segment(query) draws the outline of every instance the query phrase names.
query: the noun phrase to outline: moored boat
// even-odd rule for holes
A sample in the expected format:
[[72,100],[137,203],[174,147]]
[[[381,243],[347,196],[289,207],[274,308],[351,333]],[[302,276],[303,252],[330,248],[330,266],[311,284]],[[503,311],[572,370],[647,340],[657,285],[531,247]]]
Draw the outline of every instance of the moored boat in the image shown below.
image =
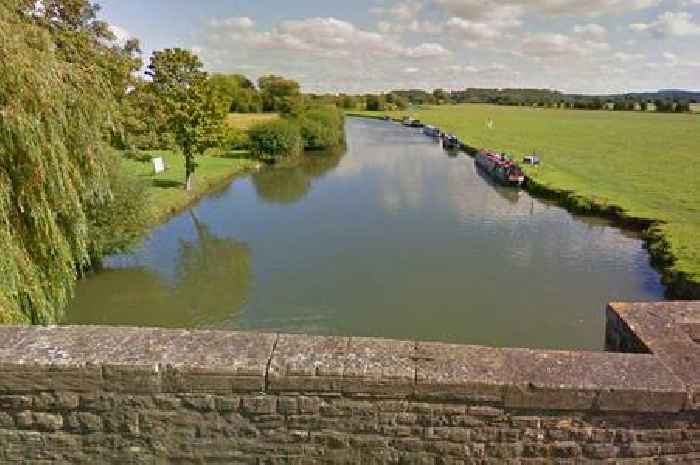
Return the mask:
[[435,127],[430,125],[426,125],[423,131],[426,136],[435,138],[440,137],[440,131],[439,129]]
[[402,119],[402,122],[403,126],[415,128],[423,128],[425,125],[419,120],[407,116]]
[[449,134],[442,134],[442,144],[444,149],[449,150],[456,150],[461,147],[461,143],[457,137],[453,135]]
[[487,150],[480,150],[476,156],[476,164],[483,169],[498,181],[504,184],[521,186],[525,180],[525,175],[518,165],[511,159],[504,154],[502,154]]

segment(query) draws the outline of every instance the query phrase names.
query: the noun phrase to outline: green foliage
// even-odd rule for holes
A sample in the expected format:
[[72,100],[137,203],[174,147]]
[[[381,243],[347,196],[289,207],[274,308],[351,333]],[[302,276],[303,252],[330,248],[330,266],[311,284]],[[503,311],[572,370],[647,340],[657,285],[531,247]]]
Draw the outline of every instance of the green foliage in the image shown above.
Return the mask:
[[[143,237],[152,218],[148,212],[149,196],[145,182],[132,175],[124,168],[122,159],[117,154],[113,153],[106,157],[109,182],[112,195],[104,201],[87,209],[87,213],[89,225],[90,249],[91,256],[96,260],[105,255],[124,252],[132,245]],[[151,158],[150,154],[144,154],[142,158]]]
[[253,83],[244,76],[237,74],[230,75],[220,74],[211,75],[210,83],[225,100],[228,105],[229,112],[236,113],[258,113],[262,111],[262,100]]
[[173,134],[177,144],[181,149],[185,158],[186,174],[186,190],[192,190],[193,177],[196,165],[194,159],[196,154],[201,154],[208,148],[220,145],[224,127],[224,120],[227,110],[225,101],[210,82],[207,73],[202,70],[203,65],[197,56],[187,50],[177,48],[154,52],[147,72],[152,78],[152,89],[160,101],[165,113],[166,125]]
[[172,149],[176,145],[173,134],[169,131],[166,111],[160,100],[155,94],[150,83],[140,82],[122,99],[121,112],[123,129],[113,141],[114,146],[121,149],[127,149],[133,147],[141,150]]
[[344,109],[348,110],[352,110],[356,108],[357,107],[357,103],[356,99],[352,96],[348,95],[343,95],[340,100],[339,105],[340,106]]
[[303,141],[299,126],[293,121],[286,119],[281,120],[266,122],[258,124],[251,128],[249,132],[249,136],[251,143],[251,152],[258,158],[272,161],[284,158],[298,156],[303,151]]
[[263,105],[263,111],[270,112],[279,112],[285,114],[298,114],[294,109],[298,109],[299,105],[303,105],[303,99],[298,82],[275,75],[262,76],[259,80],[258,87],[259,87]]
[[103,72],[94,66],[85,67],[80,59],[70,63],[56,46],[54,29],[31,23],[31,17],[20,12],[19,0],[5,0],[0,6],[0,144],[0,239],[4,250],[0,257],[0,323],[19,322],[48,323],[58,321],[72,294],[77,271],[90,265],[91,245],[86,205],[103,205],[110,197],[109,177],[104,162],[106,154],[105,133],[110,129],[116,107],[113,88]]
[[231,151],[236,150],[247,150],[250,146],[250,139],[246,131],[231,126],[227,126],[224,130],[220,149]]
[[365,98],[365,107],[367,111],[384,111],[386,104],[384,96],[379,96],[368,94]]
[[334,106],[318,106],[306,110],[299,120],[305,149],[310,150],[316,150],[330,148],[344,144],[344,115]]

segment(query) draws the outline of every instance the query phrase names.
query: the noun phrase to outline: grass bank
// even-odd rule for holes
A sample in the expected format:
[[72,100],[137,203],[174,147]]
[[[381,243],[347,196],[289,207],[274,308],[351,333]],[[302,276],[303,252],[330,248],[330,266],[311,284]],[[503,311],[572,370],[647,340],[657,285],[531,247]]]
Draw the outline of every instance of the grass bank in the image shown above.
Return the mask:
[[207,194],[224,186],[235,176],[256,168],[258,162],[246,158],[242,152],[238,157],[233,154],[226,157],[207,155],[196,158],[198,165],[196,170],[194,188],[190,193],[184,190],[185,170],[183,156],[171,151],[149,151],[145,153],[155,157],[162,157],[165,161],[167,169],[164,173],[155,175],[152,162],[143,162],[127,159],[123,159],[124,169],[135,175],[147,183],[150,200],[150,213],[153,225],[161,224],[173,215],[182,211]]
[[[510,152],[517,156],[536,150],[544,162],[540,168],[526,167],[532,189],[541,195],[557,198],[567,206],[577,211],[604,214],[645,226],[649,249],[656,264],[664,273],[664,279],[673,297],[700,298],[700,116],[696,114],[663,114],[632,112],[584,111],[493,106],[489,105],[459,105],[420,108],[410,113],[416,118],[459,136],[465,144]],[[354,112],[362,116],[390,116],[397,119],[408,112]]]

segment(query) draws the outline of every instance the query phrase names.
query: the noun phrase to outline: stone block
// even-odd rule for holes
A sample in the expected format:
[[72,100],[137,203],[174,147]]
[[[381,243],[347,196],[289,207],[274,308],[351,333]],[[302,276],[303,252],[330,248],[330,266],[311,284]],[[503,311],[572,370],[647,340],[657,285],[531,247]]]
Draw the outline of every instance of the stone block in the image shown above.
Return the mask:
[[241,411],[246,414],[261,415],[271,415],[276,413],[277,409],[277,398],[273,396],[260,395],[262,396],[246,396],[242,398]]
[[39,413],[26,411],[16,415],[15,421],[18,428],[23,429],[45,432],[52,432],[57,431],[63,428],[64,421],[62,416],[53,414],[39,412]]
[[102,418],[91,413],[83,412],[73,413],[66,416],[66,428],[72,432],[84,434],[90,434],[102,431]]
[[504,388],[515,381],[516,366],[512,365],[509,351],[482,347],[418,342],[416,346],[417,372],[416,396],[423,399],[432,400],[491,402],[503,402]]

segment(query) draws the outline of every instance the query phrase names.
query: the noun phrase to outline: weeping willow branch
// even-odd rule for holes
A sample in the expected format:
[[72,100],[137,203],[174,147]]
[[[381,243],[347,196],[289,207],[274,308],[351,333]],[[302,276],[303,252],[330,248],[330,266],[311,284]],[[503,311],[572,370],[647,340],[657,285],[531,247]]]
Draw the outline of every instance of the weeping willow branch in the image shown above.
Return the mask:
[[88,266],[90,261],[90,243],[86,205],[100,205],[111,197],[105,161],[105,130],[111,126],[114,107],[114,96],[109,84],[99,69],[67,62],[58,58],[55,43],[47,31],[27,21],[17,0],[4,0],[0,6],[0,242],[3,248],[0,258],[0,323],[27,323],[44,324],[58,321],[71,297],[78,271]]

